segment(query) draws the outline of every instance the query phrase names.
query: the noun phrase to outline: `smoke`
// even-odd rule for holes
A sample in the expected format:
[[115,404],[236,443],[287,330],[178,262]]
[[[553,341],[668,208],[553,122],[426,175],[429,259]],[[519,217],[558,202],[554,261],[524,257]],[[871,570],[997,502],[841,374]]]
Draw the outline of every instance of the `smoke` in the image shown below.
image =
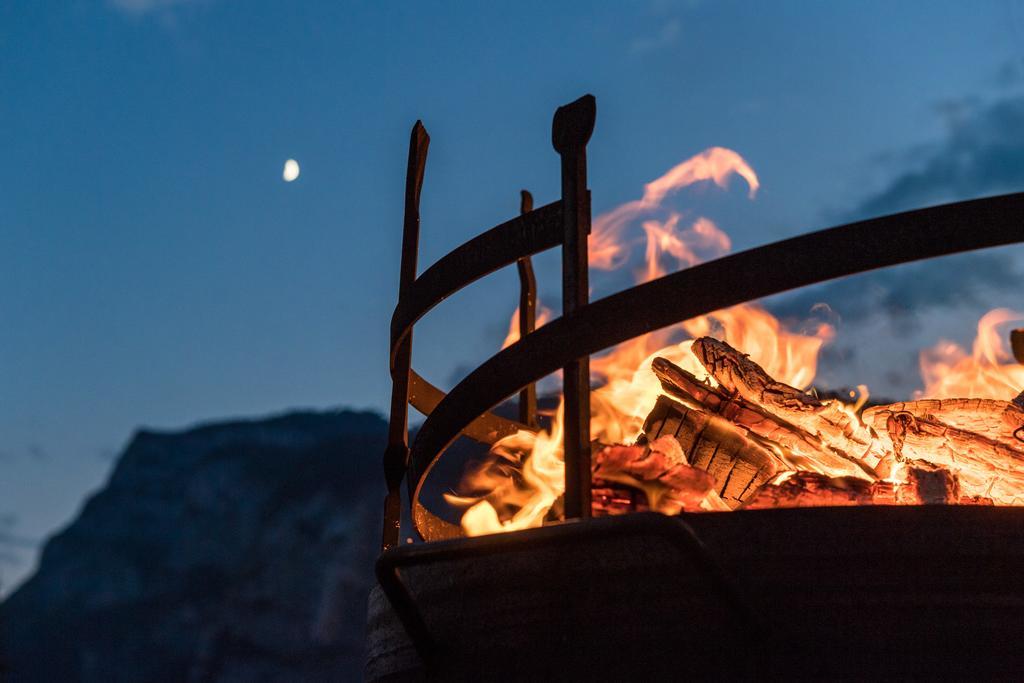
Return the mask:
[[975,98],[946,101],[937,105],[937,112],[946,120],[948,135],[939,144],[918,150],[908,168],[899,174],[880,191],[862,201],[852,213],[856,217],[869,217],[956,200],[1024,189],[1024,94],[1002,98],[986,104]]
[[[936,103],[934,110],[946,126],[945,136],[935,143],[896,150],[884,156],[885,165],[896,168],[893,178],[882,188],[840,215],[840,220],[856,220],[949,202],[1014,191],[1024,191],[1024,95],[1007,91],[1023,81],[1024,69],[1020,63],[1009,62],[998,71],[997,84],[1003,89],[993,101],[975,95]],[[1018,251],[1004,249],[950,257],[868,273],[807,289],[771,302],[768,308],[781,318],[801,318],[816,302],[827,301],[844,323],[859,323],[873,316],[885,316],[899,332],[914,328],[922,313],[959,307],[986,307],[993,296],[1017,290],[1023,281]]]
[[801,319],[819,302],[827,302],[842,323],[859,323],[872,316],[886,316],[896,328],[904,331],[913,327],[920,316],[936,310],[957,307],[986,307],[995,293],[1021,287],[1024,278],[1013,255],[1003,251],[966,254],[867,273],[804,289],[794,294],[769,302],[767,308],[781,319]]

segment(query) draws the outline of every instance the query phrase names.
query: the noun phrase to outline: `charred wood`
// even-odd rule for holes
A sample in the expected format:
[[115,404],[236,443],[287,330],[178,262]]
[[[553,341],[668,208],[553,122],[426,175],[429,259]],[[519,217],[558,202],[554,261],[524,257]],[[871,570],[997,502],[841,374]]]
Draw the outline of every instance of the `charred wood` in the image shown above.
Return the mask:
[[[796,423],[771,412],[769,408],[743,396],[738,392],[712,386],[699,380],[695,376],[664,358],[655,358],[651,367],[661,382],[664,391],[685,405],[694,406],[725,418],[773,453],[779,464],[777,471],[792,469],[826,472],[833,474],[867,477],[873,476],[862,463],[852,460],[830,448],[821,437]],[[800,415],[801,420],[815,422],[815,416]],[[808,395],[807,399],[812,402],[817,400]]]
[[693,352],[715,380],[727,391],[735,393],[746,400],[762,407],[771,414],[798,426],[822,441],[826,448],[859,468],[864,457],[868,455],[874,442],[868,429],[837,400],[825,401],[771,378],[757,363],[724,342],[708,337],[704,337],[694,341],[692,348]]
[[717,493],[728,506],[734,508],[779,472],[787,468],[784,462],[758,438],[727,419],[698,407],[685,405],[662,395],[644,424],[644,440],[647,444],[646,453],[669,438],[677,446],[681,462],[708,473],[715,484]]
[[[771,378],[760,366],[722,341],[702,337],[694,342],[693,351],[715,381],[703,381],[662,357],[651,364],[665,391],[646,420],[640,445],[671,436],[688,465],[705,471],[714,479],[716,491],[729,507],[871,504],[1012,503],[1024,485],[1024,407],[1019,403],[984,399],[943,399],[903,402],[869,408],[862,417],[838,400],[822,400]],[[657,459],[645,460],[647,467],[656,467]]]

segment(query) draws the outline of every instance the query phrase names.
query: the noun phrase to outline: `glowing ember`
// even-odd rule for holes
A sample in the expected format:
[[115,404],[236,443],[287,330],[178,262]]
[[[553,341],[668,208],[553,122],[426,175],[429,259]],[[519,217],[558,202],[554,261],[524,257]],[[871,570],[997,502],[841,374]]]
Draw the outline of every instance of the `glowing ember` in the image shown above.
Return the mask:
[[[945,340],[920,354],[924,389],[917,398],[938,398],[874,407],[860,413],[869,393],[863,384],[849,402],[819,399],[805,392],[815,377],[819,350],[833,335],[833,328],[821,323],[810,334],[787,331],[777,319],[756,304],[742,304],[636,338],[591,361],[592,376],[599,385],[592,393],[592,440],[608,447],[594,449],[595,511],[607,514],[647,508],[667,513],[810,505],[1015,503],[1024,487],[1024,406],[1012,401],[1024,386],[1024,367],[1013,362],[998,328],[1023,316],[1000,308],[981,318],[972,354]],[[664,206],[665,198],[691,184],[709,181],[724,189],[733,174],[746,181],[752,199],[760,185],[756,173],[738,153],[717,146],[684,161],[644,187],[643,196],[594,219],[590,247],[590,265],[608,270],[625,265],[632,247],[625,229],[640,224],[645,240],[645,265],[636,275],[640,282],[662,277],[669,267],[683,268],[726,254],[732,246],[728,236],[706,217],[689,218]],[[548,432],[518,432],[493,446],[491,460],[465,478],[462,486],[474,496],[447,496],[451,504],[465,507],[461,525],[468,535],[524,529],[558,516],[564,482],[561,406]],[[502,348],[518,341],[517,311]],[[544,308],[537,324],[542,325],[552,315]]]

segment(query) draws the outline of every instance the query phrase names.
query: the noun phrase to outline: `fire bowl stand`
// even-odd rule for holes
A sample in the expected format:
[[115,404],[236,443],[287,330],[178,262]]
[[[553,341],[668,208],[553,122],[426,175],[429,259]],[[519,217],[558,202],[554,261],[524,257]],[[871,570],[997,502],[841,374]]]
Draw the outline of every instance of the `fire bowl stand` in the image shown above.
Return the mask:
[[[386,604],[378,601],[378,617],[387,612],[403,627],[383,640],[407,637],[421,664],[435,672],[448,643],[430,629],[426,612],[437,614],[446,589],[436,581],[438,568],[463,567],[469,576],[495,557],[556,553],[554,566],[567,569],[550,580],[570,580],[571,547],[598,548],[612,542],[608,556],[615,556],[618,540],[629,536],[640,543],[672,537],[670,554],[694,569],[704,592],[713,596],[745,643],[756,642],[750,596],[727,578],[704,535],[725,527],[752,525],[753,545],[775,534],[759,530],[764,523],[805,526],[801,519],[854,519],[870,525],[915,515],[920,509],[746,512],[653,522],[649,515],[590,521],[590,434],[589,355],[677,322],[744,302],[836,278],[913,261],[1024,241],[1024,192],[916,210],[825,229],[730,255],[588,302],[588,239],[591,213],[585,149],[595,126],[595,99],[589,94],[555,111],[551,141],[561,160],[561,199],[534,210],[529,193],[523,191],[520,215],[466,242],[417,275],[419,208],[429,137],[420,121],[413,128],[409,147],[399,297],[391,322],[390,368],[393,385],[388,445],[383,459],[387,487],[381,557],[376,568]],[[467,539],[458,527],[434,515],[419,502],[419,494],[434,464],[460,434],[487,445],[521,429],[536,429],[534,382],[560,369],[564,372],[565,518],[577,522],[558,528]],[[411,368],[412,332],[416,322],[445,298],[492,272],[516,263],[520,277],[520,339],[473,370],[446,395]],[[530,260],[533,254],[561,246],[563,315],[535,330],[536,285]],[[427,544],[400,547],[402,480],[407,481],[412,525]],[[1017,535],[1024,520],[1017,509],[994,512],[998,537],[1010,523]],[[490,411],[519,392],[519,420],[509,420]],[[427,416],[410,447],[407,416],[410,404]],[[511,561],[489,578],[493,590],[514,579],[508,567],[527,568]],[[403,575],[427,575],[426,596],[416,599]],[[560,605],[561,610],[592,618],[593,610],[573,603]],[[601,641],[575,639],[570,628],[559,641],[566,647]],[[596,569],[592,580],[573,574],[573,581],[609,587]],[[976,513],[953,509],[947,512],[955,520],[975,519]],[[724,516],[741,520],[733,523],[703,521]],[[637,555],[619,562],[636,570]],[[1019,585],[1012,583],[1011,601],[1020,598]],[[1020,560],[1018,550],[1000,555]]]

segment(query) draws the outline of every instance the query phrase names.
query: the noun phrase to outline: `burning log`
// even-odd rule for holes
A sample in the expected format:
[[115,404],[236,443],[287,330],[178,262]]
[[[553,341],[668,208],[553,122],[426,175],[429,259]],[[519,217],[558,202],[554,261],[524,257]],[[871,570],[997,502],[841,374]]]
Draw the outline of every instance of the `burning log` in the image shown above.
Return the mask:
[[946,469],[926,461],[912,461],[907,464],[907,470],[903,478],[904,483],[896,487],[897,497],[898,502],[905,504],[955,504],[961,502],[960,482],[957,476]]
[[870,432],[837,401],[823,401],[772,378],[756,363],[724,342],[704,336],[693,343],[692,350],[711,375],[725,390],[761,407],[772,414],[799,427],[820,440],[824,447],[857,467],[861,467],[861,459],[869,453],[873,444]]
[[872,482],[856,477],[832,477],[816,472],[798,471],[776,483],[765,485],[745,504],[744,509],[759,509],[826,506],[848,506],[874,504],[877,495],[885,493],[884,489],[888,488],[891,494],[892,485],[877,487],[878,482]]
[[946,469],[924,461],[913,461],[906,464],[905,480],[897,485],[890,481],[869,481],[854,477],[831,477],[819,473],[802,471],[787,475],[776,482],[765,485],[744,505],[744,509],[756,509],[831,506],[947,504],[992,502],[962,497],[958,478]]
[[[925,460],[948,469],[957,475],[966,494],[970,496],[989,498],[1007,504],[1015,502],[1024,482],[1024,450],[1006,444],[1019,443],[1014,435],[1020,433],[1020,427],[1011,430],[1009,425],[992,425],[993,415],[1006,415],[1016,408],[1010,403],[1002,403],[1006,410],[1000,414],[993,405],[1003,402],[968,399],[953,399],[940,401],[923,401],[880,406],[865,412],[864,419],[874,426],[881,448],[891,453],[890,467],[909,457]],[[982,403],[986,409],[972,416],[966,407]],[[987,430],[981,433],[953,426],[950,422]]]
[[903,402],[871,408],[863,413],[864,422],[878,431],[887,431],[886,424],[890,416],[906,413],[936,423],[941,423],[965,432],[981,434],[1012,449],[1024,451],[1024,409],[1016,403],[989,399],[926,399],[917,401]]
[[708,473],[716,485],[717,493],[728,507],[736,507],[759,487],[786,467],[776,454],[757,439],[728,420],[695,406],[686,406],[662,395],[645,422],[642,445],[647,444],[641,456],[645,462],[649,459],[648,454],[657,449],[667,450],[666,441],[670,441],[678,451],[679,462]]
[[[689,406],[696,406],[725,418],[766,446],[780,462],[779,471],[788,469],[817,471],[865,477],[864,465],[836,453],[825,444],[820,436],[767,410],[756,402],[749,400],[737,392],[728,392],[702,382],[690,373],[663,358],[655,358],[651,367],[661,382],[664,391]],[[808,407],[821,402],[811,396],[803,395]],[[805,421],[814,422],[814,413],[808,409],[807,415],[800,415]],[[794,388],[772,381],[777,385],[798,393]],[[748,360],[749,364],[768,377],[756,364]]]
[[[715,479],[708,472],[689,465],[678,443],[668,438],[660,438],[646,446],[612,446],[604,448],[595,455],[593,473],[599,482],[613,482],[644,492],[648,508],[668,514],[677,514],[684,510],[730,510],[717,494]],[[608,514],[616,514],[615,499],[610,509],[602,510]]]
[[875,407],[864,412],[863,420],[839,401],[824,401],[771,378],[760,366],[722,341],[702,337],[694,342],[692,350],[719,385],[711,386],[662,357],[651,364],[667,395],[661,397],[644,425],[645,439],[675,438],[690,466],[705,470],[715,479],[718,492],[729,507],[870,504],[976,503],[990,500],[1009,503],[1024,485],[1024,403],[979,399],[922,400]]
[[650,509],[645,493],[634,486],[618,484],[610,481],[599,479],[594,479],[591,491],[592,503],[592,515],[596,517],[605,516],[613,516],[645,511]]

